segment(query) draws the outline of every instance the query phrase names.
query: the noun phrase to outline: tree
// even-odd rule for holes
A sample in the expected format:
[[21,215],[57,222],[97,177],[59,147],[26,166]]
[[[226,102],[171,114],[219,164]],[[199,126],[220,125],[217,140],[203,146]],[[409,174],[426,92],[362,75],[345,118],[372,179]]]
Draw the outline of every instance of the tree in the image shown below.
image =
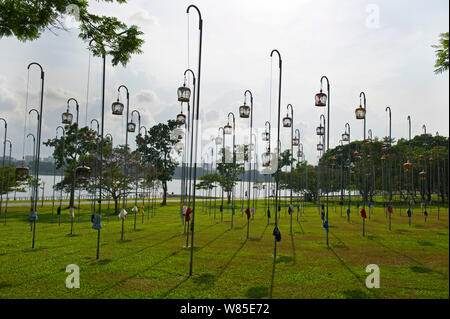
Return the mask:
[[207,174],[200,177],[199,178],[200,182],[196,184],[196,188],[199,189],[206,190],[210,191],[216,187],[219,182],[220,184],[221,178],[219,174]]
[[78,128],[76,123],[65,126],[65,136],[61,137],[58,139],[50,139],[43,143],[45,145],[54,148],[53,156],[55,160],[56,169],[64,168],[64,177],[62,181],[55,185],[56,189],[64,188],[66,192],[70,193],[69,207],[74,207],[75,190],[77,187],[84,188],[86,187],[85,183],[78,180],[74,174],[76,174],[76,168],[80,166],[85,165],[92,161],[91,157],[95,153],[100,140],[95,131],[90,130],[88,127]]
[[449,32],[445,32],[447,33],[442,33],[441,32],[440,37],[439,41],[441,43],[437,45],[433,45],[431,46],[437,50],[435,50],[436,56],[435,73],[440,74],[448,70],[449,64]]
[[171,133],[177,126],[176,121],[170,119],[166,124],[160,123],[150,128],[146,136],[138,135],[136,139],[138,146],[137,150],[140,154],[144,163],[152,165],[156,171],[156,177],[161,183],[163,190],[163,200],[161,204],[162,206],[166,205],[167,193],[168,189],[167,182],[172,180],[176,167],[178,164],[172,156],[174,146],[177,141],[176,137]]
[[222,157],[222,162],[217,163],[217,169],[220,175],[220,179],[219,183],[222,188],[227,195],[227,203],[229,204],[231,200],[232,191],[237,182],[240,181],[239,177],[243,172],[243,165],[236,163],[236,154],[232,154],[228,147],[221,149]]
[[[100,56],[103,54],[112,56],[112,64],[116,65],[120,62],[124,67],[130,59],[131,54],[138,54],[142,53],[140,48],[145,41],[139,37],[143,34],[135,25],[128,26],[114,17],[101,16],[95,15],[89,12],[89,2],[85,0],[4,0],[0,2],[0,38],[13,36],[22,41],[30,41],[38,39],[41,35],[43,31],[48,30],[54,33],[61,30],[67,31],[67,27],[62,20],[70,14],[74,15],[79,24],[80,30],[79,37],[88,43],[93,38],[95,41],[90,48],[95,56]],[[98,0],[111,3],[116,2],[120,4],[126,3],[126,0]]]
[[[6,168],[0,167],[0,191],[1,194],[5,194],[14,191],[20,192],[24,192],[26,191],[24,187],[22,186],[29,185],[31,182],[31,177],[29,177],[27,181],[20,181],[16,180],[15,169],[14,167],[6,166],[4,167]],[[3,188],[1,188],[1,187],[3,184]],[[2,184],[2,180],[3,179],[4,179]],[[5,170],[4,172],[2,171]]]
[[[130,152],[129,148],[125,149],[124,145],[112,149],[110,143],[104,146],[103,152],[102,183],[102,191],[113,198],[115,206],[115,213],[118,214],[119,210],[119,202],[120,198],[126,198],[126,196],[134,191],[136,180],[143,175],[144,168],[141,160],[137,152]],[[99,179],[97,174],[91,174],[90,183],[87,189],[94,193],[99,187]],[[98,168],[100,164],[97,157],[90,157],[89,166]],[[123,169],[125,161],[129,167],[133,167],[132,174],[125,175]],[[108,140],[104,139],[105,145]]]

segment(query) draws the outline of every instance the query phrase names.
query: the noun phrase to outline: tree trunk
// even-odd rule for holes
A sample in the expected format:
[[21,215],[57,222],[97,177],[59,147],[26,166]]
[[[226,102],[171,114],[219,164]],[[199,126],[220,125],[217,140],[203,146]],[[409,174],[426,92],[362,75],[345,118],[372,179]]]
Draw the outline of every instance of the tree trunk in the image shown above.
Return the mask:
[[166,206],[167,204],[167,181],[163,181],[162,183],[163,191],[163,200],[161,204],[161,206]]
[[119,205],[118,198],[117,196],[113,196],[115,208],[115,213],[117,216],[118,212],[118,207]]

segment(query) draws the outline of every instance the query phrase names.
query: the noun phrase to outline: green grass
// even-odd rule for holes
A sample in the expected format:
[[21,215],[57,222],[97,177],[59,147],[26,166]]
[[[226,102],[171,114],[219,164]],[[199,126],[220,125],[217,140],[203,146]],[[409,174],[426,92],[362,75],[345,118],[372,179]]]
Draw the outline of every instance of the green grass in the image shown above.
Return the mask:
[[[350,224],[340,213],[340,207],[329,211],[330,232],[329,237],[330,247],[326,248],[325,233],[316,207],[308,206],[298,224],[294,213],[292,237],[289,232],[289,216],[283,207],[279,224],[283,239],[277,246],[277,261],[273,263],[273,224],[268,226],[260,200],[255,218],[250,225],[250,238],[246,241],[246,219],[237,208],[234,218],[234,228],[230,229],[230,210],[224,210],[224,223],[220,222],[219,208],[215,212],[198,207],[196,215],[194,262],[194,276],[188,277],[190,251],[184,247],[186,241],[177,203],[171,203],[166,207],[158,207],[155,215],[147,220],[147,212],[144,217],[144,224],[138,214],[137,231],[133,231],[134,215],[130,213],[125,222],[125,241],[120,241],[121,223],[116,216],[103,217],[102,223],[100,260],[96,260],[97,231],[91,228],[89,205],[82,206],[80,222],[74,222],[74,236],[68,236],[70,225],[67,210],[63,210],[61,225],[51,219],[51,207],[39,207],[36,234],[36,249],[31,249],[32,234],[27,219],[29,207],[9,207],[6,226],[2,217],[0,225],[0,298],[311,298],[449,298],[449,239],[448,208],[441,208],[439,222],[436,216],[437,208],[428,209],[429,215],[426,224],[419,208],[415,208],[411,227],[404,211],[401,218],[397,209],[392,220],[392,231],[388,230],[387,221],[382,207],[377,207],[373,219],[366,221],[366,236],[362,238],[362,221],[353,206]],[[66,268],[70,263],[80,266],[80,289],[65,288]],[[370,263],[380,266],[380,289],[365,288],[366,268]]]

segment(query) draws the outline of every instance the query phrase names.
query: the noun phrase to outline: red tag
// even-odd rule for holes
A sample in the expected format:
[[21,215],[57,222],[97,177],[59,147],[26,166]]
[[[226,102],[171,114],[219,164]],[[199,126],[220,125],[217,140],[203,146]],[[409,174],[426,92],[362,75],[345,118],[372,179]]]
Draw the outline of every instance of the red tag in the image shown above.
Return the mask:
[[188,207],[186,211],[185,220],[187,222],[191,221],[190,220],[191,209]]
[[365,208],[362,208],[360,212],[362,218],[366,219],[367,217],[366,213]]
[[391,215],[393,212],[393,207],[390,205],[388,205],[387,208],[388,211]]
[[245,211],[246,215],[247,215],[247,219],[250,219],[250,210],[248,207]]

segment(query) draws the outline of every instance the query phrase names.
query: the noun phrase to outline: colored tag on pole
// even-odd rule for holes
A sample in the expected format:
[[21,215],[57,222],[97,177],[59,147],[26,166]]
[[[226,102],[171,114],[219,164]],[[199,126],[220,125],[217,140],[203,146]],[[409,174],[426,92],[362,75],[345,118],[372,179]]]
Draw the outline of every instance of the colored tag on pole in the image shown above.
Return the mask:
[[328,222],[326,221],[323,222],[323,226],[328,234],[329,230]]
[[92,228],[96,230],[100,230],[102,229],[101,220],[101,215],[99,214],[96,216],[95,216]]
[[387,208],[388,212],[391,214],[393,214],[393,209],[392,205],[388,205]]
[[294,209],[293,205],[289,205],[288,212],[290,216],[293,212],[294,210]]
[[412,215],[412,213],[410,209],[408,207],[407,213],[408,217],[411,217]]
[[360,212],[362,218],[366,219],[367,217],[366,213],[365,208],[362,208]]
[[186,211],[185,217],[185,221],[188,222],[189,222],[191,218],[190,217],[191,212],[192,212],[190,207],[188,207]]
[[428,213],[425,209],[424,214],[426,216],[428,216]]
[[347,216],[350,216],[351,211],[349,207],[347,210]]
[[267,214],[268,218],[272,218],[271,217],[270,209],[268,207]]
[[275,237],[277,242],[280,242],[281,240],[281,233],[278,227],[279,226],[275,226],[273,233],[273,234]]
[[251,216],[250,211],[250,210],[248,207],[245,211],[245,212],[247,216],[248,221],[250,218],[250,214]]
[[32,211],[29,216],[29,221],[36,221],[38,218],[37,213],[36,211]]
[[119,219],[125,219],[126,214],[127,216],[127,211],[124,209],[122,209],[118,216]]
[[324,222],[325,218],[325,213],[323,209],[321,212],[321,218]]
[[93,212],[91,215],[91,222],[94,223],[95,219],[95,215]]

